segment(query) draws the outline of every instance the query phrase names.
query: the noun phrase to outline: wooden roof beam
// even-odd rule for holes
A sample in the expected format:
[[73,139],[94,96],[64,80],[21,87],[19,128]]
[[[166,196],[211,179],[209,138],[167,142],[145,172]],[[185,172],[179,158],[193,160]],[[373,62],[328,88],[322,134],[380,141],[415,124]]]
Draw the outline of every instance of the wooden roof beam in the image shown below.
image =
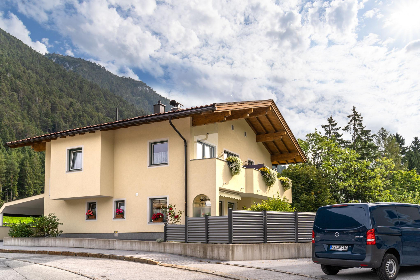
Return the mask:
[[286,131],[278,131],[280,132],[268,133],[264,134],[256,135],[256,141],[259,142],[268,142],[280,139],[284,136],[286,135]]
[[212,115],[196,115],[192,117],[192,126],[197,126],[202,125],[219,122],[223,122],[225,121],[227,117],[231,115],[231,111],[223,111],[225,112],[216,113]]
[[38,143],[35,143],[31,145],[32,149],[37,152],[44,151],[46,150],[46,142],[42,142]]
[[248,117],[250,118],[254,117],[263,116],[261,115],[266,115],[272,110],[271,106],[269,107],[264,107],[258,108],[254,108],[252,113],[250,113]]
[[293,160],[300,155],[298,154],[300,153],[286,153],[282,154],[272,154],[271,156],[271,160],[272,162],[289,161]]
[[231,115],[226,117],[226,121],[239,119],[248,118],[251,113],[253,113],[253,109],[244,109],[246,110],[231,111]]

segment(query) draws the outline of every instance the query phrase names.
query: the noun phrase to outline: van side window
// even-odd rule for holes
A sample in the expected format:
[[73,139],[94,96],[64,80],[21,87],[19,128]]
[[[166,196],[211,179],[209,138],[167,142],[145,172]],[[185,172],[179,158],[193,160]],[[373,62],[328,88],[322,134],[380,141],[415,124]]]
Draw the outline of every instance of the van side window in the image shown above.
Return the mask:
[[396,212],[395,207],[389,206],[382,207],[380,206],[371,210],[371,214],[373,225],[374,226],[390,226],[388,227],[397,226],[398,224],[398,216]]
[[416,227],[420,227],[420,215],[418,207],[414,206],[396,206],[399,217],[399,226],[402,227],[411,227],[415,226]]

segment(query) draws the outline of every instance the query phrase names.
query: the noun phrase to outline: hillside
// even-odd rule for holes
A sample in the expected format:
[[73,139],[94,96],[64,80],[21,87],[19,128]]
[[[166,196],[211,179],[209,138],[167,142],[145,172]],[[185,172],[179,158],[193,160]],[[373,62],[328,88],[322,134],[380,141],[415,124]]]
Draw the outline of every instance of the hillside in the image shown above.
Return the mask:
[[108,71],[103,67],[97,64],[78,58],[56,54],[46,54],[46,57],[58,64],[62,66],[67,70],[74,72],[80,75],[84,78],[98,85],[102,88],[110,91],[116,95],[120,96],[130,103],[135,105],[139,109],[149,114],[153,113],[153,106],[159,100],[169,108],[169,99],[162,96],[157,93],[150,87],[143,82],[128,78],[115,75]]
[[[120,97],[72,72],[67,71],[49,59],[33,50],[19,40],[0,29],[0,141],[4,144],[5,142],[61,130],[111,121],[115,119],[115,107],[119,108],[120,118],[126,118],[145,114],[144,113]],[[44,164],[44,154],[34,152],[30,148],[8,149],[0,144],[0,185],[1,199],[6,200],[11,198],[15,199],[38,194],[43,190],[44,180],[43,174]]]

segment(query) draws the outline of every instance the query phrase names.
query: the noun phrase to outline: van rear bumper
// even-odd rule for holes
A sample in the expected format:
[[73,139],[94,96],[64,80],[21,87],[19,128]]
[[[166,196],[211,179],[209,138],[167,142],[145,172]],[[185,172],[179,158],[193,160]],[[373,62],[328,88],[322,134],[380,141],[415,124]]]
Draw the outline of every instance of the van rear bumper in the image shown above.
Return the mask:
[[319,264],[335,266],[344,267],[357,267],[376,268],[380,267],[383,257],[385,253],[385,250],[379,249],[374,245],[370,245],[366,246],[366,258],[363,260],[352,260],[340,259],[320,258],[315,256],[314,244],[312,244],[312,258],[313,262]]

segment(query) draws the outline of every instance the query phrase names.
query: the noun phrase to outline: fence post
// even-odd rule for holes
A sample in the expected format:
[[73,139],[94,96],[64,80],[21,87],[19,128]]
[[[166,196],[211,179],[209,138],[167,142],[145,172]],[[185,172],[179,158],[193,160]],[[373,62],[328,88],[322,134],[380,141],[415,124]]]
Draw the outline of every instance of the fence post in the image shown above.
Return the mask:
[[209,243],[209,216],[207,215],[205,215],[205,243]]
[[165,223],[164,226],[164,242],[167,242],[167,223]]
[[229,210],[228,208],[228,243],[231,244],[233,243],[233,214],[232,210],[234,210],[230,208]]
[[299,241],[298,230],[299,232],[298,221],[299,223],[298,218],[298,213],[296,210],[294,213],[295,217],[294,222],[295,220],[295,243],[298,243]]
[[267,238],[268,240],[267,233],[267,212],[265,209],[263,212],[263,228],[264,234],[263,232],[264,239],[264,243],[267,243]]
[[188,221],[189,217],[185,217],[185,235],[184,240],[185,238],[185,243],[188,243]]

